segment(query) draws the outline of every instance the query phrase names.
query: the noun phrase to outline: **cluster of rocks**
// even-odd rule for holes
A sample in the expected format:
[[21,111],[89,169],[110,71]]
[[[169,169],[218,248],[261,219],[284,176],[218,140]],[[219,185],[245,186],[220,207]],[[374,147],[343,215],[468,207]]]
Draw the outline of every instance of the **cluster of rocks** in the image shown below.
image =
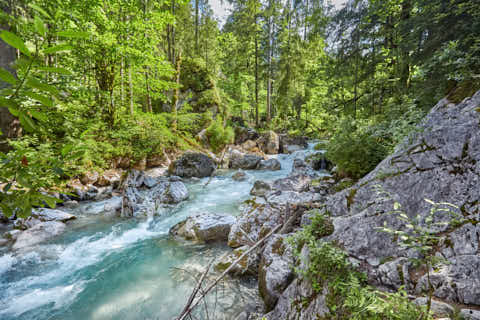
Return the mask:
[[[477,271],[480,264],[480,231],[478,223],[480,216],[480,170],[478,164],[480,160],[480,92],[456,106],[444,99],[435,106],[421,125],[420,129],[398,146],[395,152],[378,165],[376,169],[351,187],[328,197],[319,212],[331,214],[334,232],[323,239],[338,244],[349,254],[351,261],[367,274],[370,284],[389,290],[396,290],[403,286],[413,295],[424,295],[428,280],[426,272],[415,267],[409,258],[416,256],[416,252],[401,247],[394,237],[377,229],[385,224],[390,227],[402,230],[406,228],[391,212],[395,202],[400,203],[405,214],[412,218],[420,214],[422,226],[436,232],[440,237],[435,254],[447,262],[430,270],[430,280],[433,286],[435,300],[431,308],[438,317],[454,317],[454,309],[450,304],[460,306],[462,316],[466,319],[480,319],[480,276]],[[309,281],[298,277],[286,287],[271,312],[266,315],[267,319],[315,319],[327,313],[326,292],[319,294],[313,292]],[[448,223],[442,227],[429,225],[424,218],[429,214],[432,207],[424,198],[438,203],[448,201],[458,208],[449,207],[453,215],[438,213],[438,219]],[[426,304],[426,298],[420,298],[414,301],[419,304]],[[460,217],[461,223],[449,223],[452,219]],[[305,260],[308,260],[308,252],[303,252]]]
[[[269,311],[273,308],[283,291],[293,279],[294,275],[292,267],[293,261],[292,251],[283,240],[298,228],[302,214],[312,208],[316,208],[324,201],[334,181],[314,169],[302,159],[295,159],[292,171],[286,178],[278,179],[272,182],[256,181],[251,190],[252,199],[246,201],[241,215],[236,218],[228,215],[208,214],[197,214],[178,224],[171,229],[170,233],[175,237],[199,242],[226,241],[233,251],[219,258],[214,266],[217,271],[222,272],[229,268],[231,276],[253,276],[258,278],[259,282],[260,293]],[[278,234],[274,234],[265,244],[246,256],[238,264],[232,264],[237,260],[258,241],[279,225],[283,225],[282,231]]]
[[155,214],[159,207],[166,205],[170,205],[177,204],[188,199],[189,193],[185,185],[178,176],[172,176],[168,177],[164,176],[154,177],[147,175],[143,171],[131,170],[123,185],[123,205],[122,216],[129,217],[149,216]]
[[277,134],[272,131],[268,131],[262,134],[257,133],[255,130],[250,128],[236,127],[236,137],[235,144],[240,147],[246,152],[257,154],[268,154],[272,155],[281,153],[285,154],[289,154],[308,148],[307,137],[298,137],[290,136],[287,134]]
[[[391,212],[395,202],[399,203],[406,215],[413,218],[419,215],[422,226],[436,232],[440,238],[435,248],[437,256],[447,262],[430,270],[430,281],[433,286],[434,300],[431,307],[437,317],[452,318],[455,312],[453,305],[459,308],[464,319],[480,319],[480,275],[478,271],[480,264],[480,166],[480,92],[456,106],[443,99],[432,110],[416,131],[373,171],[355,184],[339,192],[334,193],[335,180],[320,177],[316,169],[332,168],[319,154],[304,161],[296,159],[290,176],[270,183],[257,180],[251,192],[253,198],[246,202],[243,212],[229,227],[228,244],[234,250],[218,260],[216,266],[217,270],[225,270],[245,252],[277,226],[282,225],[281,229],[231,270],[232,275],[253,275],[258,277],[259,290],[265,304],[264,315],[243,315],[237,320],[260,319],[290,319],[313,320],[328,314],[327,287],[320,293],[314,291],[309,280],[294,273],[292,267],[297,263],[286,238],[310,223],[313,212],[328,215],[330,232],[322,240],[334,242],[346,251],[352,263],[367,274],[369,283],[382,289],[395,291],[403,286],[411,295],[421,296],[413,302],[422,305],[426,303],[425,295],[427,273],[413,265],[410,258],[418,256],[416,252],[403,248],[395,237],[378,230],[386,223],[391,228],[405,230],[406,226]],[[438,203],[447,201],[455,205],[453,216],[438,216],[439,220],[448,223],[442,226],[428,224],[424,218],[430,213],[431,205],[425,198]],[[303,247],[299,269],[308,267],[308,248]],[[220,241],[224,239],[226,232],[224,227]],[[453,217],[461,223],[450,223]]]
[[19,218],[14,221],[14,229],[6,232],[0,240],[4,244],[12,244],[12,249],[17,250],[24,249],[30,246],[50,239],[64,232],[66,227],[66,222],[77,218],[73,215],[60,210],[48,209],[34,209],[31,216],[25,219]]

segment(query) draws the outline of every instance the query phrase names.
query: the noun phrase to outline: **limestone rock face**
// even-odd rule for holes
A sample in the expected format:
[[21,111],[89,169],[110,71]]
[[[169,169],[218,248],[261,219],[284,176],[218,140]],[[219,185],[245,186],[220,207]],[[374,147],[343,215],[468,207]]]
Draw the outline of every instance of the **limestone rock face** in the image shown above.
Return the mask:
[[214,161],[210,157],[206,155],[201,153],[187,152],[178,159],[176,161],[172,162],[169,168],[169,173],[172,175],[187,178],[195,177],[200,178],[211,176],[215,170],[216,166]]
[[269,239],[263,252],[259,268],[259,288],[260,294],[264,301],[266,307],[268,311],[272,310],[275,306],[280,296],[294,278],[293,266],[294,262],[293,256],[291,250],[284,242],[286,235],[279,235],[275,234]]
[[170,234],[188,240],[204,242],[219,241],[226,240],[230,231],[231,227],[235,222],[237,218],[227,215],[211,214],[198,214],[187,219],[177,224],[170,230]]
[[[390,228],[405,230],[404,224],[394,215],[388,214],[393,208],[394,201],[400,203],[404,212],[410,217],[419,215],[423,219],[429,212],[432,206],[423,199],[430,199],[435,202],[448,202],[456,205],[455,214],[463,219],[463,223],[446,226],[429,226],[441,237],[436,253],[449,261],[431,271],[431,282],[434,288],[434,295],[437,300],[432,306],[438,316],[451,316],[453,309],[446,302],[475,306],[480,306],[480,245],[479,234],[480,204],[479,200],[480,188],[480,92],[456,106],[443,99],[434,107],[415,132],[396,148],[395,152],[379,164],[377,168],[351,187],[327,197],[319,211],[331,216],[334,232],[322,240],[333,241],[345,250],[360,269],[366,273],[371,284],[391,289],[397,289],[402,286],[411,293],[419,295],[424,293],[428,277],[411,264],[410,259],[416,253],[401,248],[397,240],[377,229],[386,223]],[[266,315],[267,319],[314,319],[327,313],[325,299],[326,293],[313,295],[308,281],[298,277],[282,293],[272,311]],[[310,167],[316,165],[311,161],[296,160],[292,174],[304,174],[310,178]],[[480,314],[475,307],[467,307],[460,312],[467,319],[480,319]],[[435,221],[450,222],[453,216],[439,212]],[[273,197],[273,191],[266,202],[281,203],[280,199]],[[239,232],[237,237],[231,237],[231,243],[243,243]],[[275,187],[277,188],[297,185],[284,182]],[[311,223],[305,215],[302,219],[302,225]],[[379,195],[378,190],[387,191],[388,197]],[[417,299],[416,303],[423,304],[423,299]],[[237,229],[234,225],[230,236]],[[262,259],[268,256],[265,250]],[[427,226],[422,219],[422,226]],[[244,221],[242,216],[238,223]],[[243,227],[248,230],[248,224]]]

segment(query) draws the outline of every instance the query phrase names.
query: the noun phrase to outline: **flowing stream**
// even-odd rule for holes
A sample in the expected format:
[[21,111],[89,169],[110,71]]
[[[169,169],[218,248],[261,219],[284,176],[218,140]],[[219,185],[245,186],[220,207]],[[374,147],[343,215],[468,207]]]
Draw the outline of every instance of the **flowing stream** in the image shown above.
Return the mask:
[[[182,310],[195,283],[191,274],[201,272],[211,260],[226,252],[228,248],[223,244],[203,245],[171,240],[168,234],[169,228],[195,213],[210,212],[238,215],[243,201],[249,199],[249,192],[255,180],[269,181],[284,177],[290,173],[294,157],[304,157],[305,152],[298,152],[292,155],[278,155],[283,170],[277,171],[247,171],[248,179],[242,182],[231,180],[232,171],[227,171],[213,178],[206,187],[208,178],[186,183],[190,193],[190,199],[158,216],[142,219],[122,219],[82,213],[81,207],[72,211],[78,218],[68,224],[66,233],[52,241],[40,244],[18,252],[7,251],[4,247],[0,253],[0,320],[22,319],[93,319],[97,320],[112,319],[172,319]],[[222,318],[229,319],[247,303],[258,298],[255,280],[247,280],[224,283],[216,293],[215,305],[210,308]]]

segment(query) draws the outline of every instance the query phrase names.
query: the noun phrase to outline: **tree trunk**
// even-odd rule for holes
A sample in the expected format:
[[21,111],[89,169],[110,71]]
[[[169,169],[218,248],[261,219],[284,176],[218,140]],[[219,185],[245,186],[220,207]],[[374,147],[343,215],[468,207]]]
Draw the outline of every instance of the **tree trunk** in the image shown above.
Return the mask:
[[130,64],[129,63],[128,71],[129,75],[128,73],[129,90],[128,93],[129,97],[130,109],[130,115],[133,115],[134,113],[134,104],[133,91],[132,72],[132,68]]
[[257,16],[256,7],[255,10],[255,117],[256,127],[258,128],[260,123],[259,122],[259,98],[258,100],[259,92],[259,86],[258,81],[259,83],[258,74],[258,42],[257,21]]
[[[267,116],[266,118],[268,124],[271,120],[271,106],[272,84],[272,60],[273,44],[272,29],[273,17],[272,19],[273,12],[270,12],[270,16],[268,18],[268,60],[267,83],[267,102],[266,100],[267,108]],[[272,4],[272,0],[269,0],[269,7],[271,11],[273,8]]]
[[149,83],[149,79],[148,70],[144,72],[145,77],[146,95],[146,111],[151,113],[153,112],[151,100]]
[[[21,129],[18,121],[13,115],[12,116],[6,107],[0,106],[0,152],[8,151],[8,145],[5,139],[17,137],[21,133]],[[15,72],[12,66],[16,59],[16,50],[12,47],[0,40],[0,66],[15,75]],[[9,3],[4,5],[0,5],[7,14],[11,12],[11,8]],[[7,87],[8,85],[0,80],[0,89]],[[2,25],[0,28],[3,29],[9,29],[9,26]]]
[[173,102],[172,109],[173,113],[172,130],[174,133],[177,129],[177,111],[180,92],[180,85],[181,65],[181,51],[177,60],[176,71],[176,81],[177,87],[175,90],[174,100]]
[[195,53],[198,54],[199,52],[199,1],[201,0],[195,0]]

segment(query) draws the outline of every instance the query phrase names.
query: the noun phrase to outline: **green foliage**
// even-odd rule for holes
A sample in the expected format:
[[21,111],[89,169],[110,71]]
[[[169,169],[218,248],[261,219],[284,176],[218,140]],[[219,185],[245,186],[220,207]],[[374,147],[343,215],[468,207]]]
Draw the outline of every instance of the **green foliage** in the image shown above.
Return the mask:
[[[295,269],[298,275],[305,281],[309,281],[316,294],[322,294],[326,288],[326,302],[330,312],[319,319],[391,320],[402,320],[419,319],[421,314],[428,314],[423,307],[418,306],[409,301],[407,294],[402,290],[396,293],[380,292],[366,285],[366,276],[358,271],[350,262],[347,253],[332,244],[318,239],[332,231],[327,227],[327,232],[323,232],[329,218],[317,213],[312,220],[312,224],[306,227],[295,235],[287,240],[294,249],[294,253],[300,260],[299,266]],[[308,256],[301,254],[307,248]],[[431,316],[425,317],[422,319],[431,319]]]
[[222,121],[222,120],[219,116],[206,130],[206,136],[209,142],[210,146],[214,152],[218,152],[224,148],[228,144],[233,143],[235,137],[234,130],[228,126],[224,127]]
[[326,155],[329,160],[338,166],[338,170],[342,173],[357,179],[362,177],[376,167],[378,163],[384,159],[388,154],[388,148],[382,143],[382,139],[373,132],[368,130],[368,126],[359,126],[360,123],[350,118],[346,118],[339,124],[339,128],[330,140],[328,146]]
[[[386,220],[383,227],[379,228],[380,231],[390,234],[397,240],[400,246],[408,250],[412,250],[418,254],[419,258],[412,258],[410,259],[415,265],[424,267],[427,275],[427,287],[424,288],[428,296],[427,311],[430,311],[431,304],[434,288],[431,282],[431,275],[432,270],[437,264],[447,262],[443,259],[436,255],[436,246],[440,243],[442,230],[447,230],[461,225],[465,223],[466,219],[462,216],[453,210],[460,210],[457,206],[445,202],[437,203],[428,199],[424,200],[432,207],[427,214],[418,214],[412,218],[405,212],[404,212],[400,203],[394,202],[393,209],[389,214],[394,214],[401,223],[402,221],[403,229],[393,229],[388,226]],[[389,199],[390,195],[379,186],[376,186],[377,194],[383,198]]]

